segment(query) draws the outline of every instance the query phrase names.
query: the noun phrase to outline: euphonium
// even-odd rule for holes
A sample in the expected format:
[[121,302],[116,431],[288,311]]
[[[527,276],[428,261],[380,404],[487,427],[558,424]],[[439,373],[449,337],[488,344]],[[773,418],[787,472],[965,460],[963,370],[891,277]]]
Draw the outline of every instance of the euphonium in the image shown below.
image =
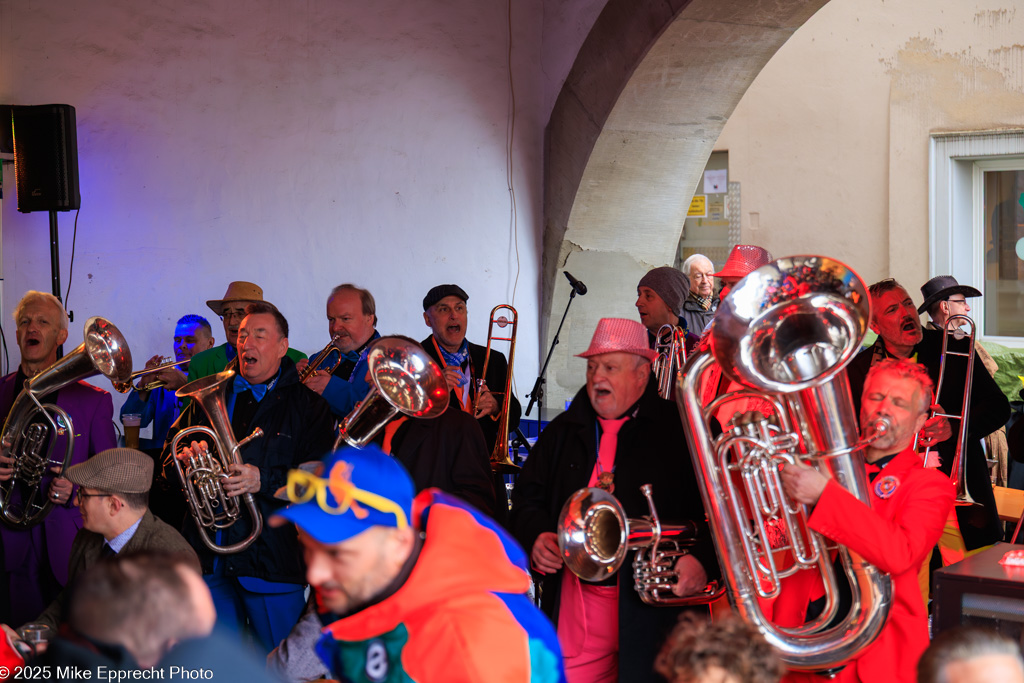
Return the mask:
[[[492,343],[496,341],[508,341],[510,345],[508,354],[506,380],[502,391],[499,411],[497,419],[498,427],[494,448],[490,456],[492,471],[503,474],[516,474],[522,469],[512,461],[509,455],[509,410],[512,393],[512,382],[517,326],[517,311],[510,305],[502,304],[493,308],[490,315],[490,321],[484,362],[481,377],[486,378],[490,359]],[[511,330],[504,336],[500,333],[495,333],[495,326],[503,328],[511,324]],[[507,311],[507,315],[497,315],[502,310]],[[477,382],[483,383],[483,378]]]
[[[241,441],[236,441],[226,407],[227,384],[234,380],[234,370],[226,370],[215,375],[200,378],[181,387],[176,393],[177,398],[191,398],[204,410],[211,427],[193,426],[181,430],[172,441],[171,454],[183,486],[183,490],[203,542],[212,551],[219,554],[237,553],[250,546],[262,532],[263,520],[251,493],[229,498],[223,490],[223,481],[229,477],[228,469],[231,464],[241,464],[240,449],[248,442],[264,435],[259,427]],[[244,503],[251,519],[251,532],[244,540],[226,546],[217,545],[210,532],[232,526],[241,516],[240,497]],[[185,440],[185,447],[192,441],[206,437],[209,451],[194,454],[184,462],[178,456],[180,443]]]
[[655,605],[674,606],[705,604],[719,597],[725,588],[714,581],[696,596],[676,597],[670,591],[676,579],[675,564],[677,559],[686,554],[697,538],[697,526],[692,522],[664,526],[659,519],[653,500],[651,484],[645,484],[641,489],[647,501],[650,515],[639,519],[628,519],[619,501],[610,493],[595,487],[580,489],[566,501],[558,518],[558,543],[567,568],[585,581],[601,581],[615,574],[620,568],[629,550],[638,550],[633,561],[634,587],[644,603]]
[[[865,284],[851,269],[836,260],[818,256],[797,256],[780,259],[747,275],[721,303],[711,328],[711,352],[692,355],[677,383],[676,396],[729,597],[740,616],[757,627],[792,669],[826,669],[853,656],[873,641],[883,626],[891,604],[891,578],[849,550],[808,529],[806,507],[785,498],[778,472],[779,463],[806,462],[824,471],[863,502],[869,503],[862,448],[845,368],[859,348],[869,320],[870,306]],[[761,613],[757,599],[778,596],[781,579],[803,570],[818,570],[826,587],[827,606],[819,618],[793,629],[776,626]],[[711,438],[710,418],[719,407],[744,395],[766,398],[774,406],[776,425],[762,418],[738,424],[715,440]],[[750,389],[721,397],[702,408],[698,395],[701,379],[716,360],[728,376]],[[827,628],[839,609],[830,551],[839,552],[853,593],[851,609],[835,626]],[[776,564],[787,550],[793,554],[793,564],[783,567]],[[876,435],[882,433],[887,425],[878,425]]]
[[[52,502],[39,487],[49,468],[58,467],[60,476],[70,462],[74,447],[74,427],[68,414],[56,405],[40,403],[40,398],[65,386],[96,374],[103,374],[113,382],[125,381],[131,372],[132,364],[130,350],[119,330],[100,316],[87,319],[83,334],[84,341],[69,354],[27,381],[11,408],[3,428],[2,439],[5,455],[13,459],[13,474],[7,482],[0,482],[0,519],[13,528],[29,528],[40,522],[50,511]],[[65,436],[64,456],[54,458],[54,451],[58,436]]]
[[[334,335],[328,345],[313,358],[309,360],[307,365],[299,375],[299,381],[303,382],[308,378],[323,372],[330,374],[342,362],[342,353],[335,345],[336,341],[340,338],[340,335]],[[330,360],[332,355],[336,355],[336,359]]]
[[342,441],[356,447],[363,447],[389,421],[399,413],[418,418],[435,418],[441,415],[448,406],[449,392],[440,367],[417,343],[397,337],[381,337],[372,343],[367,354],[368,369],[372,382],[369,392],[341,423],[334,448],[338,448]]
[[654,350],[658,354],[652,364],[652,372],[657,379],[659,395],[664,399],[671,400],[677,377],[686,362],[686,335],[682,328],[677,325],[666,324],[661,327],[656,335],[656,345]]

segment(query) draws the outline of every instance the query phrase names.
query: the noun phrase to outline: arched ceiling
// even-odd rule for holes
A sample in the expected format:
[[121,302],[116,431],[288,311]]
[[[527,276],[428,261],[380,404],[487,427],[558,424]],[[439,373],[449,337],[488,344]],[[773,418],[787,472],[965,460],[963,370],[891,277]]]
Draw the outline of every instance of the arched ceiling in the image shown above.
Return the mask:
[[558,97],[549,122],[546,141],[543,323],[546,353],[564,311],[570,287],[558,271],[564,269],[588,283],[591,295],[574,303],[548,370],[546,404],[558,406],[584,382],[584,364],[570,359],[585,348],[600,317],[637,317],[633,304],[638,279],[652,267],[673,263],[688,204],[723,126],[751,82],[780,46],[828,0],[609,0],[584,43]]

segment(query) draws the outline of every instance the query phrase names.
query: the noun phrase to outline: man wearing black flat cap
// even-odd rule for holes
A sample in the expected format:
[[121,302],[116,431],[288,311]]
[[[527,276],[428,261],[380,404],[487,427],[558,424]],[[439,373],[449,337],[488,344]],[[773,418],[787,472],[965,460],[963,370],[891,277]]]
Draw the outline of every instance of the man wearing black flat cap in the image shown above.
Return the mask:
[[[500,395],[507,383],[508,371],[507,358],[500,352],[492,348],[485,378],[483,374],[486,347],[468,342],[466,335],[468,316],[468,294],[456,284],[443,284],[431,288],[423,299],[424,321],[433,333],[420,343],[429,355],[442,366],[447,383],[453,394],[453,401],[458,401],[464,411],[472,413],[482,430],[489,453],[493,453],[499,427],[498,420],[501,406]],[[509,401],[508,431],[513,432],[519,423],[522,408],[519,402],[513,394]],[[481,387],[477,387],[477,379],[484,380]]]
[[[972,309],[967,299],[981,297],[982,293],[974,287],[959,284],[953,276],[944,275],[934,277],[922,286],[921,290],[924,301],[918,309],[919,314],[927,310],[930,317],[928,329],[944,330],[949,317],[957,315],[969,316]],[[985,451],[990,461],[996,462],[996,483],[1003,484],[1007,481],[1008,449],[1005,425],[984,438],[985,444]],[[981,343],[976,341],[975,346],[978,358],[993,379],[998,369],[998,364]]]

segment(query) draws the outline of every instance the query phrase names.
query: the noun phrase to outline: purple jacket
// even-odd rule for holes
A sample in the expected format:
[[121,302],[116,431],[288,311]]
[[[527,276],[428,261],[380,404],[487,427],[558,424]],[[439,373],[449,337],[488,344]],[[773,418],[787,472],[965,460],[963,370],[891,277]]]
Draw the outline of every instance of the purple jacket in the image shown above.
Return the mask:
[[[16,530],[0,525],[0,535],[4,548],[5,571],[21,566],[34,544],[44,538],[51,568],[56,579],[63,585],[67,583],[70,552],[73,539],[82,525],[81,513],[72,500],[63,505],[55,505],[41,524],[30,530]],[[116,438],[112,420],[113,412],[112,398],[109,393],[84,382],[78,382],[61,388],[58,392],[56,404],[67,412],[73,423],[75,436],[75,447],[70,464],[76,464],[99,452],[116,446]],[[15,387],[15,372],[0,379],[0,414],[5,420],[21,387]],[[59,441],[54,452],[60,454],[65,446]],[[44,477],[44,488],[49,479]]]

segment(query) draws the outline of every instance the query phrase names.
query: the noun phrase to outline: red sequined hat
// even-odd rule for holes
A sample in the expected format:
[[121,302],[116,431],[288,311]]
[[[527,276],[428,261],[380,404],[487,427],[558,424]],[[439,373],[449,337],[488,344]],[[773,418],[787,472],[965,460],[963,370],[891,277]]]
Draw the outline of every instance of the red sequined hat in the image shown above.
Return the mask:
[[774,260],[769,252],[760,246],[739,244],[733,247],[721,272],[714,273],[713,277],[728,277],[743,278],[751,272],[770,263]]
[[635,320],[616,318],[602,318],[598,323],[597,327],[587,350],[577,355],[586,358],[605,353],[624,352],[639,355],[651,361],[657,357],[656,353],[649,348],[647,330],[642,324]]

